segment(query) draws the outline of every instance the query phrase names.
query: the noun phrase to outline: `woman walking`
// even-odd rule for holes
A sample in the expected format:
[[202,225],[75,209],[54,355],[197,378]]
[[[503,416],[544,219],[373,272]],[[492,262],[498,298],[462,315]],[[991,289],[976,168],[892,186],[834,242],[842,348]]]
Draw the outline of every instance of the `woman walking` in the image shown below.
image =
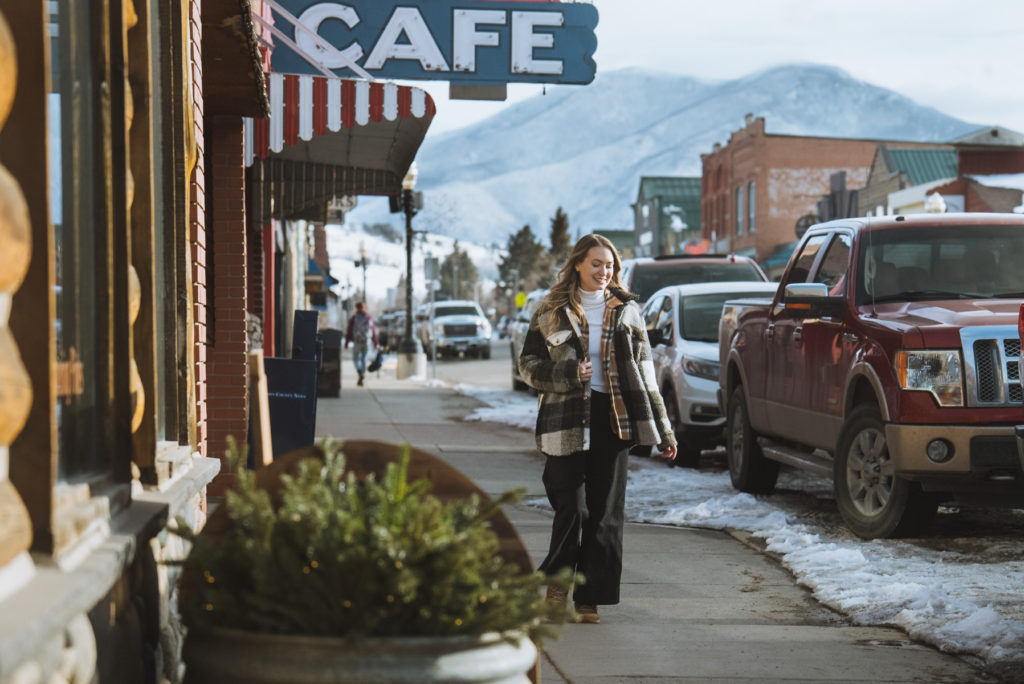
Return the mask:
[[[558,280],[533,315],[519,361],[520,375],[540,393],[536,433],[538,448],[546,457],[543,480],[547,496],[555,512],[548,555],[539,568],[550,575],[566,567],[584,575],[586,582],[572,593],[580,622],[599,623],[598,605],[618,604],[622,561],[622,538],[628,453],[631,444],[657,445],[667,459],[675,458],[676,443],[657,384],[646,331],[633,295],[626,291],[620,280],[621,260],[610,241],[593,233],[580,238],[558,276]],[[565,592],[549,586],[548,600],[565,601]]]

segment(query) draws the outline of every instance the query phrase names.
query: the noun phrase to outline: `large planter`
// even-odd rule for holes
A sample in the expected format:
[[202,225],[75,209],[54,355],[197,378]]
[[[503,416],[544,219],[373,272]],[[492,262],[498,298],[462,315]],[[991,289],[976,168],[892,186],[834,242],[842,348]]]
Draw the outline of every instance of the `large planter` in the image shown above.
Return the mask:
[[276,635],[227,629],[190,630],[185,646],[186,684],[298,684],[347,683],[402,684],[412,682],[475,682],[528,683],[527,673],[536,661],[537,649],[529,638],[521,635],[513,645],[496,633],[479,637],[415,637],[366,639],[354,642],[334,637]]

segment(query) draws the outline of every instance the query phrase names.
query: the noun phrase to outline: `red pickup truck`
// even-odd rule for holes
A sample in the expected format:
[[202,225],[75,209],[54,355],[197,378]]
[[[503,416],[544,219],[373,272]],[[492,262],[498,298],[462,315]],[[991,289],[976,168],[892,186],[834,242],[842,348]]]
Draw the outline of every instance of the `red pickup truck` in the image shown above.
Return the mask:
[[838,509],[850,530],[865,538],[900,536],[921,531],[943,501],[1011,506],[1024,505],[1024,477],[1014,432],[1024,404],[1020,375],[1019,311],[1024,300],[1024,272],[1019,263],[1024,250],[1024,216],[1011,214],[925,214],[838,220],[811,227],[792,256],[774,298],[727,302],[719,331],[720,359],[719,402],[726,419],[728,463],[733,486],[745,492],[766,493],[774,489],[780,462],[832,478]]

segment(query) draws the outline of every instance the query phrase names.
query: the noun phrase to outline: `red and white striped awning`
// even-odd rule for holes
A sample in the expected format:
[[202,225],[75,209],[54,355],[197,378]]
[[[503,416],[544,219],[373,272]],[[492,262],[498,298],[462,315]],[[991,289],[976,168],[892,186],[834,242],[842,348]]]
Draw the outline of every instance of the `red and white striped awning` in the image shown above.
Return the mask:
[[436,111],[432,98],[422,89],[389,83],[299,75],[272,73],[268,77],[270,115],[268,119],[245,119],[245,164],[250,167],[256,159],[274,158],[357,168],[386,170],[403,176],[410,165]]

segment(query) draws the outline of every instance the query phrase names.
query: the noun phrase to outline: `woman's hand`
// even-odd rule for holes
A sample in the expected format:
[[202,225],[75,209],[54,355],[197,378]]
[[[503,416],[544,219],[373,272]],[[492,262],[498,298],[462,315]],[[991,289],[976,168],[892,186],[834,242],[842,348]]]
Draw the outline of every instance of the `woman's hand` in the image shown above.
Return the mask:
[[674,460],[677,454],[677,446],[669,446],[662,451],[662,455],[668,460]]
[[588,356],[579,365],[579,377],[581,382],[588,382],[592,376],[593,372],[592,364]]

